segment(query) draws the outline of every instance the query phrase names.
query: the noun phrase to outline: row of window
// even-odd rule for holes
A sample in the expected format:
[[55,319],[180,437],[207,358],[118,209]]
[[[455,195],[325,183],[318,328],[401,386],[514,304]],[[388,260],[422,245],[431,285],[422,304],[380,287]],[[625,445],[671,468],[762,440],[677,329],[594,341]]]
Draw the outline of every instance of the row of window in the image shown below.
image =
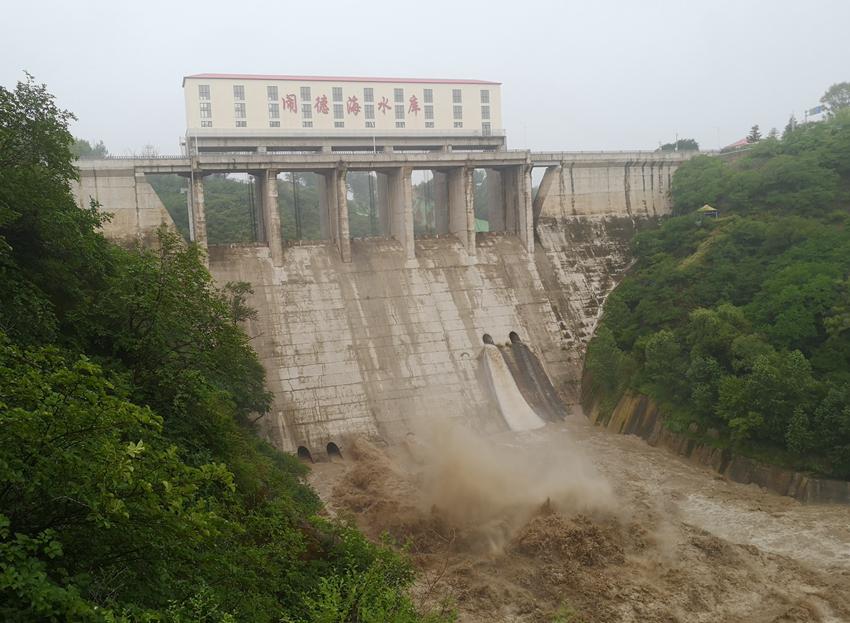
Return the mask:
[[[234,105],[234,115],[237,127],[247,127],[244,85],[233,85]],[[267,86],[269,127],[280,127],[280,105],[278,101],[278,86]],[[202,127],[212,127],[211,116],[210,85],[199,85],[200,113]],[[311,96],[311,87],[300,87],[300,94],[302,101],[301,111],[303,120],[302,127],[312,127],[312,118],[313,106]],[[363,90],[365,126],[369,128],[375,127],[374,89],[366,86]],[[334,127],[344,127],[343,91],[341,87],[332,87]],[[405,127],[404,88],[394,88],[394,114],[397,128]],[[433,89],[425,88],[423,92],[425,128],[434,128]],[[461,89],[452,89],[454,128],[462,128],[463,110]],[[480,92],[482,120],[490,120],[489,90],[483,88]],[[419,108],[415,95],[410,99],[408,112],[418,112]],[[490,121],[482,121],[482,130],[489,134],[490,128]],[[359,111],[359,106],[355,97],[348,103]],[[385,99],[378,105],[384,110],[390,108]]]
[[[234,101],[245,101],[245,92],[244,85],[233,85],[233,91]],[[267,100],[272,101],[277,101],[279,95],[278,86],[267,86]],[[200,100],[210,100],[210,85],[198,85]],[[341,102],[343,98],[342,87],[332,87],[332,97],[334,102]],[[462,89],[452,89],[452,96],[453,104],[462,104]],[[490,105],[490,93],[488,89],[481,89],[480,94],[480,103]],[[404,102],[404,88],[394,88],[394,102]],[[423,98],[425,103],[433,103],[433,89],[427,88],[423,90]],[[373,88],[367,87],[364,91],[364,102],[374,102]],[[301,87],[300,94],[302,99],[311,99],[311,87]]]

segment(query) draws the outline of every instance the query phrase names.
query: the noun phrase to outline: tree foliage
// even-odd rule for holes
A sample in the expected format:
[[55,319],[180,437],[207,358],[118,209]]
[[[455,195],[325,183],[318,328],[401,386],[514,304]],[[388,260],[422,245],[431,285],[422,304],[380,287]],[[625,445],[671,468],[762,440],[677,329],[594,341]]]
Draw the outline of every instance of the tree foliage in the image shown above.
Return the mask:
[[667,143],[663,144],[659,149],[661,151],[699,151],[699,144],[695,139],[689,138],[685,138],[683,139],[679,139],[675,142]]
[[824,94],[819,101],[826,105],[829,112],[834,114],[843,109],[850,108],[850,82],[840,82],[832,85]]
[[166,622],[393,621],[405,623],[423,620],[406,592],[414,577],[409,561],[393,547],[372,544],[351,526],[321,517],[321,502],[302,480],[306,470],[294,457],[277,451],[255,437],[249,425],[269,407],[262,368],[239,323],[253,314],[245,305],[246,284],[214,285],[197,247],[162,229],[156,250],[117,248],[98,232],[103,218],[96,205],[78,207],[69,189],[76,174],[67,125],[72,116],[58,108],[45,88],[29,78],[10,91],[0,88],[0,378],[0,618],[5,621],[161,621]]
[[[600,328],[589,346],[586,365],[598,394],[618,396],[627,387],[650,394],[661,403],[671,426],[684,430],[692,423],[719,431],[723,439],[742,450],[822,474],[850,478],[850,299],[847,276],[850,272],[850,221],[847,215],[850,172],[846,159],[850,153],[850,111],[839,111],[829,122],[794,127],[781,139],[765,139],[736,161],[704,156],[692,158],[675,173],[672,188],[675,215],[656,230],[643,232],[634,239],[635,269],[610,296]],[[707,202],[720,211],[719,219],[701,219],[694,211]],[[631,360],[631,371],[617,361]]]
[[72,153],[79,159],[100,159],[108,157],[109,153],[103,141],[99,141],[93,145],[88,140],[76,138],[71,147]]
[[760,141],[762,137],[758,123],[752,126],[752,127],[749,133],[746,138],[747,143],[756,143]]

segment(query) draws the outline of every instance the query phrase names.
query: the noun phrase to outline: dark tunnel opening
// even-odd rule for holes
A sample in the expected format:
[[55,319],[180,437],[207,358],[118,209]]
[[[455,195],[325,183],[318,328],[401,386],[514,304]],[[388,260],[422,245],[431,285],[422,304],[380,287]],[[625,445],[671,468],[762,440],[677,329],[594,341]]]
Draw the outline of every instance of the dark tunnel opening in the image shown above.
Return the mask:
[[485,333],[482,338],[484,344],[487,344],[494,345],[494,342],[492,338],[489,334]]
[[509,334],[509,338],[511,343],[521,343],[522,341],[517,333],[513,331],[512,330]]
[[307,448],[303,446],[299,446],[297,449],[297,455],[299,459],[312,463],[313,459],[310,452]]
[[326,447],[327,454],[330,459],[342,459],[342,455],[340,450],[338,446],[333,442],[329,442]]

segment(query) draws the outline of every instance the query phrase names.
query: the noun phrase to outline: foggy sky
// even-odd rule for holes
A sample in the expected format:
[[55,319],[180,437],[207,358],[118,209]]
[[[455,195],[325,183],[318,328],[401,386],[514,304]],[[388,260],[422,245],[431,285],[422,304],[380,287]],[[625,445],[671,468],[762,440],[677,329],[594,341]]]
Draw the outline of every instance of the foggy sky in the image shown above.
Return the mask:
[[678,136],[696,138],[703,148],[716,148],[743,138],[752,124],[759,123],[765,135],[773,125],[781,131],[793,111],[800,120],[833,82],[850,81],[850,0],[644,0],[524,1],[400,0],[202,1],[124,1],[28,2],[4,0],[0,8],[0,83],[11,89],[26,69],[55,94],[61,106],[77,114],[74,134],[92,141],[102,139],[113,154],[129,154],[151,143],[162,153],[178,153],[178,139],[186,130],[181,76],[200,72],[380,76],[489,79],[502,82],[503,118],[510,148],[574,150],[651,149]]

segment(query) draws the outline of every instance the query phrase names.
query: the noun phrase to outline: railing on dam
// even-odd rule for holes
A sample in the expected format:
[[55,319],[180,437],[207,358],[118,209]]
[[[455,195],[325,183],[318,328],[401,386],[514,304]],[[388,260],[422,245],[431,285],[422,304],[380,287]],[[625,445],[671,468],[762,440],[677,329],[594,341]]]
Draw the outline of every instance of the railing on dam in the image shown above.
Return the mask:
[[678,152],[644,151],[557,151],[537,152],[518,149],[488,151],[457,151],[327,152],[212,152],[194,156],[176,155],[115,156],[99,160],[79,160],[77,165],[81,172],[102,170],[110,171],[133,169],[141,173],[188,173],[193,170],[208,172],[249,171],[265,169],[274,170],[328,170],[344,168],[369,170],[394,167],[429,168],[451,167],[494,168],[524,164],[537,167],[559,166],[564,164],[592,166],[651,163],[676,165],[700,154],[716,155],[715,152],[682,151]]
[[563,163],[605,163],[610,162],[619,164],[648,162],[659,163],[680,163],[700,154],[713,153],[711,152],[687,151],[658,151],[636,150],[634,151],[569,151],[531,152],[530,157],[533,164],[537,166],[551,166]]

